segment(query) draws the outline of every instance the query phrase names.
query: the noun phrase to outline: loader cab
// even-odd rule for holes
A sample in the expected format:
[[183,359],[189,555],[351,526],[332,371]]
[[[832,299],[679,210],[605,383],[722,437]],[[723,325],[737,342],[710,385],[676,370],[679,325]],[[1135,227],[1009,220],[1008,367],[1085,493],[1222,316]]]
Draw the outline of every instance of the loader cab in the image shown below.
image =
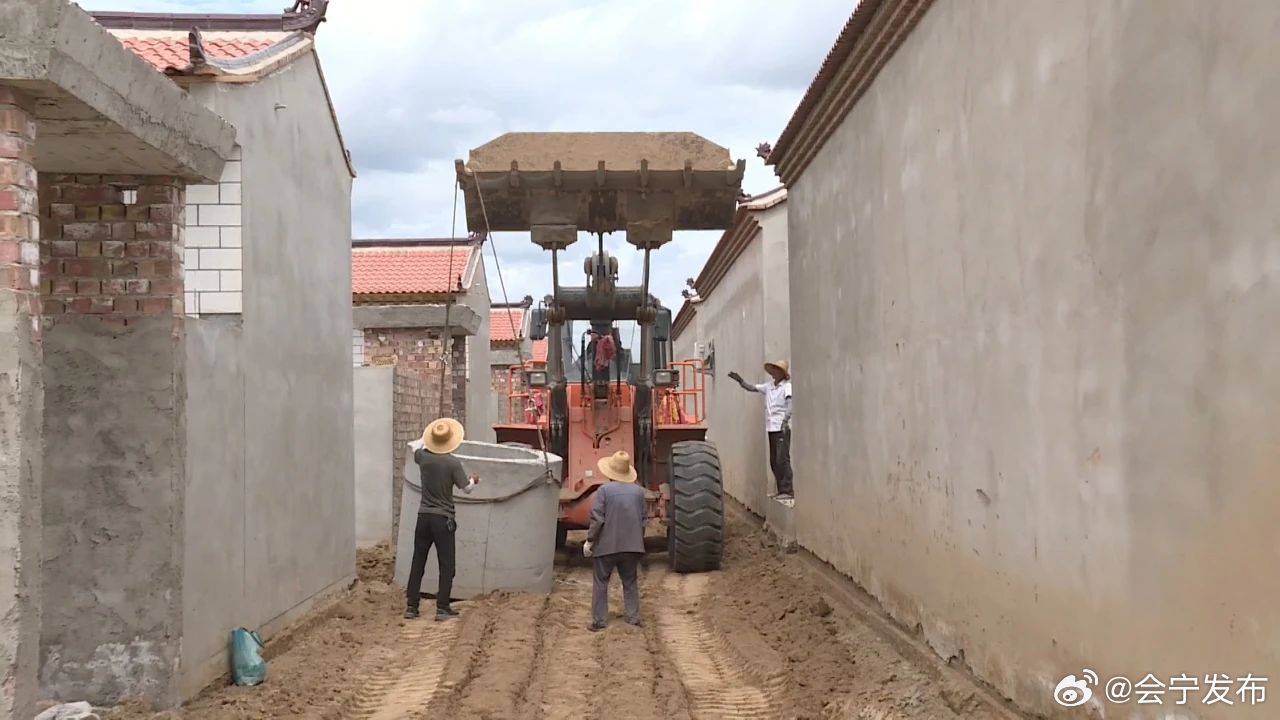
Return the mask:
[[[610,369],[611,380],[615,381],[619,379],[628,384],[635,384],[641,374],[639,360],[623,342],[623,332],[604,324],[593,328],[591,323],[584,321],[566,321],[562,335],[562,346],[563,372],[567,383],[580,383],[584,381],[584,366],[589,368],[589,357],[584,364],[585,337],[590,328],[602,333],[612,332],[618,350]],[[672,314],[670,308],[660,307],[655,322],[652,347],[653,367],[660,369],[669,367],[672,360],[671,336]],[[530,336],[531,340],[542,340],[548,338],[546,312],[545,308],[534,308],[531,315]],[[591,377],[588,371],[587,380]]]

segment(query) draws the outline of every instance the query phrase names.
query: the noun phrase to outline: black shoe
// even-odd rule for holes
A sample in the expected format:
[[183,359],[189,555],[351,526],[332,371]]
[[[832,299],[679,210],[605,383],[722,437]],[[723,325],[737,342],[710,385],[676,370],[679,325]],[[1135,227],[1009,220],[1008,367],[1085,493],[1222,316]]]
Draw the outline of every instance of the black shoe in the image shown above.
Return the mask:
[[437,614],[444,614],[448,615],[452,617],[459,617],[460,613],[450,608],[437,608]]
[[598,632],[604,630],[607,626],[602,624],[591,623],[588,627],[589,632]]
[[415,619],[419,618],[420,614],[419,609],[415,608],[407,608],[404,612],[403,617],[406,619]]
[[636,628],[642,627],[642,622],[639,620],[632,621],[627,619],[627,624]]
[[435,618],[436,621],[448,621],[456,618],[460,615],[457,612],[437,610]]

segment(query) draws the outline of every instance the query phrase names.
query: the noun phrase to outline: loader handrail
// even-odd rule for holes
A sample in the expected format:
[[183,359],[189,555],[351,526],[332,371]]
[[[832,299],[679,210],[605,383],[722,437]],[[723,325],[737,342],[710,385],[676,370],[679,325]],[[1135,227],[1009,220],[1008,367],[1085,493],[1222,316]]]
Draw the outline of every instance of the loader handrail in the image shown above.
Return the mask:
[[[508,424],[537,424],[546,425],[548,421],[547,408],[547,391],[542,388],[525,388],[524,384],[526,365],[511,365],[508,369],[508,397],[507,420]],[[542,405],[530,407],[530,401],[538,397],[542,398]]]
[[670,369],[679,372],[679,381],[676,387],[663,391],[663,396],[674,398],[679,410],[680,419],[675,423],[662,423],[666,424],[700,424],[706,420],[705,372],[702,359],[695,358],[688,360],[670,362]]

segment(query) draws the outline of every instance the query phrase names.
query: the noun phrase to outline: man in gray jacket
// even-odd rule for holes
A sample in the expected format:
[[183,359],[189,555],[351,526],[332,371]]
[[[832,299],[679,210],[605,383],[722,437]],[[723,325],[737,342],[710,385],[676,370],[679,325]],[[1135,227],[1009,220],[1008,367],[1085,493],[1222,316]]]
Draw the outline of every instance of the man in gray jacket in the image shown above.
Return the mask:
[[647,513],[645,493],[635,482],[638,476],[628,453],[619,451],[612,456],[598,460],[597,469],[611,481],[597,488],[592,508],[587,541],[584,545],[584,555],[593,559],[592,621],[588,629],[595,632],[606,628],[608,613],[608,586],[615,568],[621,579],[627,623],[634,626],[640,626],[638,568],[644,553],[644,532]]

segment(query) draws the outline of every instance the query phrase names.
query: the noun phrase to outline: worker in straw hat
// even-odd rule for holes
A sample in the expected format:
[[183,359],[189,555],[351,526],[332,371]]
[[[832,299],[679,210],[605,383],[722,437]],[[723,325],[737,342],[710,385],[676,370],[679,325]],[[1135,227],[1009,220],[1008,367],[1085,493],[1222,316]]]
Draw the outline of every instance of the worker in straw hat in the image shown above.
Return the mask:
[[583,549],[585,556],[593,558],[592,619],[588,629],[594,632],[606,628],[608,614],[608,586],[615,568],[621,580],[627,624],[640,626],[638,578],[638,568],[644,553],[644,530],[647,513],[645,491],[636,484],[637,473],[627,452],[620,451],[598,461],[597,466],[600,473],[611,481],[596,490],[590,517],[588,537]]
[[422,579],[429,553],[433,545],[437,552],[439,583],[436,598],[436,621],[451,620],[459,614],[450,608],[452,584],[455,572],[455,533],[457,528],[453,495],[454,487],[469,493],[480,480],[477,476],[468,477],[460,460],[453,455],[464,439],[464,430],[459,422],[449,417],[433,421],[424,431],[420,448],[415,449],[414,458],[420,470],[421,498],[414,538],[414,548],[406,595],[407,604],[404,617],[410,619],[418,618]]
[[793,496],[792,473],[790,458],[792,391],[788,363],[784,360],[765,363],[764,368],[771,378],[771,382],[754,385],[748,383],[736,372],[729,372],[728,376],[746,390],[764,395],[766,406],[766,428],[769,446],[770,463],[777,487],[776,499],[789,501]]

